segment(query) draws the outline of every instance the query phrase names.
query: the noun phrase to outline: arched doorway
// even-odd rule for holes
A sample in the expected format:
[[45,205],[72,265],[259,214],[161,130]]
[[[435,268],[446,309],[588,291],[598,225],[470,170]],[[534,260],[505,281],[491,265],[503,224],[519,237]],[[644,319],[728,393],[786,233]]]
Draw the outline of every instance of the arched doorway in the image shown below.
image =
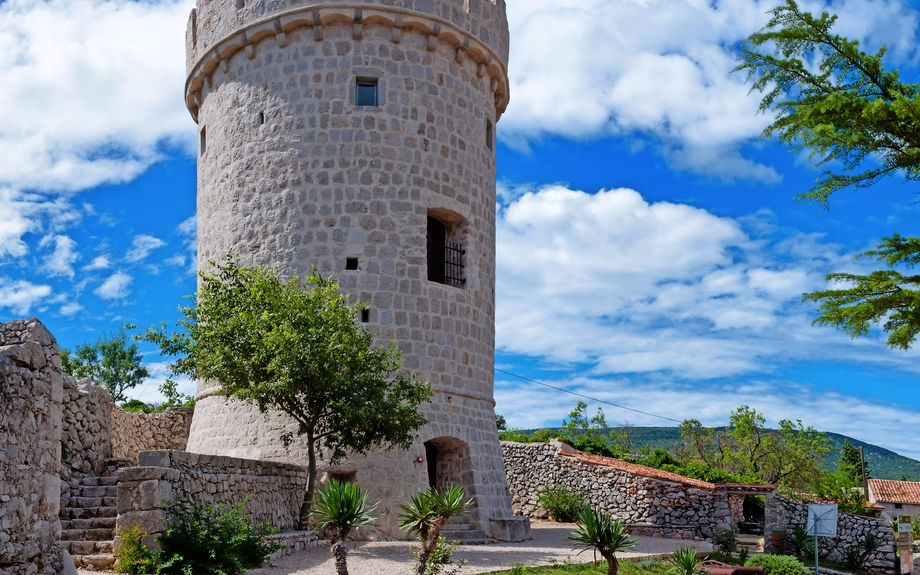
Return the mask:
[[429,486],[439,489],[452,485],[461,485],[466,492],[467,497],[472,497],[474,493],[473,487],[474,483],[472,465],[468,444],[460,439],[448,436],[444,436],[424,441],[428,471]]

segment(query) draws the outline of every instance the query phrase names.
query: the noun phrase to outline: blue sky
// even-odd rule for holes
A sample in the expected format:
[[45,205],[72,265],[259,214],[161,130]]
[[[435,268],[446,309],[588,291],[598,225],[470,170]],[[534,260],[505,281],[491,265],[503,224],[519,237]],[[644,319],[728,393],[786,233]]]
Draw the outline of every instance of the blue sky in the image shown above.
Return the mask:
[[[770,119],[755,113],[759,102],[734,68],[739,42],[766,23],[769,1],[625,0],[508,0],[511,31],[511,104],[498,126],[498,204],[497,368],[607,401],[678,420],[693,416],[710,425],[724,424],[733,408],[748,403],[774,423],[784,417],[872,442],[920,459],[916,429],[920,416],[918,351],[888,351],[877,332],[855,341],[832,329],[811,326],[815,307],[800,303],[801,293],[824,287],[823,276],[833,271],[870,269],[852,257],[889,233],[913,234],[918,186],[893,179],[861,192],[840,192],[828,210],[792,199],[809,188],[820,172],[804,156],[757,137]],[[185,19],[193,4],[187,0],[0,0],[0,321],[37,314],[67,348],[129,323],[174,323],[183,296],[195,290],[195,126],[183,105]],[[916,79],[919,12],[908,1],[850,0],[804,5],[814,11],[824,6],[841,15],[838,29],[873,50],[888,44],[888,64]],[[497,410],[516,428],[558,424],[578,399],[498,372],[496,379]],[[604,406],[609,421],[666,426],[672,422]],[[152,401],[164,376],[160,357],[146,353],[155,377],[134,395]]]

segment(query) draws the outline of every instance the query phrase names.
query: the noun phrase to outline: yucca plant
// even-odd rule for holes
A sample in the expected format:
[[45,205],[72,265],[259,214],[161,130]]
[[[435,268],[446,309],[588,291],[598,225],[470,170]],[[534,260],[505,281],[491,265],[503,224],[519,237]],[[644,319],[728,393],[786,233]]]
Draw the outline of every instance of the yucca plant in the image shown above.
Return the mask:
[[695,549],[684,547],[676,551],[672,557],[668,559],[666,573],[669,575],[696,575],[703,572],[700,566],[702,559]]
[[332,553],[335,558],[337,575],[348,575],[346,538],[361,527],[370,523],[376,518],[370,514],[376,509],[377,505],[367,506],[368,492],[356,484],[331,479],[319,488],[315,495],[314,508],[310,513],[311,518],[319,528],[324,530],[329,538]]
[[417,533],[420,541],[420,548],[417,554],[417,575],[425,575],[429,559],[436,547],[441,531],[451,517],[465,515],[473,504],[472,499],[465,499],[465,492],[461,486],[454,485],[442,490],[431,488],[411,496],[408,504],[400,505],[402,511],[399,515],[401,529],[409,533]]
[[795,525],[789,534],[787,534],[787,540],[795,556],[801,560],[804,555],[811,555],[814,551],[814,537],[809,535],[805,525]]
[[624,549],[633,547],[638,543],[638,539],[630,537],[620,521],[611,519],[612,517],[598,508],[585,506],[581,511],[579,515],[577,528],[566,539],[575,542],[574,547],[584,550],[593,550],[600,554],[608,563],[608,575],[616,575],[618,570],[618,563],[615,553]]

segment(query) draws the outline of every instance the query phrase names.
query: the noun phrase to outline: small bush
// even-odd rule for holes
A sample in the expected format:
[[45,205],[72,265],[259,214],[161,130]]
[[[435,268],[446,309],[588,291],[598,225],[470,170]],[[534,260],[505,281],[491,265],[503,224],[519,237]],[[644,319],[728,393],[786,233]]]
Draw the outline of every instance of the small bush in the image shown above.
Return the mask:
[[842,555],[842,564],[849,570],[855,570],[859,568],[860,564],[860,557],[862,553],[860,545],[852,545],[845,548]]
[[460,559],[459,563],[454,563],[452,557],[458,547],[458,543],[452,542],[448,542],[443,535],[440,535],[435,546],[428,558],[425,571],[425,575],[456,575],[465,565],[465,559]]
[[712,542],[719,550],[721,552],[727,555],[733,554],[736,552],[738,543],[736,534],[732,528],[718,528],[713,531]]
[[547,486],[538,493],[537,501],[540,506],[544,508],[555,521],[571,523],[577,520],[581,511],[587,504],[584,491],[576,491],[563,486]]
[[136,525],[131,527],[122,528],[116,534],[120,539],[114,550],[116,561],[114,569],[116,573],[124,573],[136,575],[143,575],[156,572],[158,562],[157,555],[145,546],[141,539],[149,535]]
[[264,538],[276,531],[267,524],[253,525],[244,511],[244,501],[231,506],[223,505],[203,505],[196,502],[174,502],[167,507],[167,530],[158,540],[163,544],[162,561],[157,571],[158,575],[242,575],[246,570],[262,566],[269,554],[280,548],[281,544],[271,545]]
[[811,571],[795,557],[784,555],[763,554],[751,557],[745,564],[747,566],[760,566],[764,568],[764,575],[811,575]]
[[667,561],[668,565],[667,572],[668,575],[696,575],[702,571],[700,567],[702,560],[695,549],[689,548],[681,548]]

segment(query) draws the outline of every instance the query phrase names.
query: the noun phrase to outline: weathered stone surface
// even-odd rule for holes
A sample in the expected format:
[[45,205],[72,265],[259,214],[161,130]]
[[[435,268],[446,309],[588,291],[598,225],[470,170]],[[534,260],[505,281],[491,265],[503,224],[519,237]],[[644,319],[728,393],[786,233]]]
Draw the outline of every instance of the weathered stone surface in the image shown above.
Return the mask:
[[[321,464],[326,473],[352,475],[381,505],[383,516],[367,533],[404,536],[397,526],[398,505],[429,484],[425,442],[438,448],[438,483],[460,483],[475,500],[472,524],[488,533],[491,519],[512,518],[496,431],[493,405],[495,244],[495,180],[494,127],[508,102],[507,60],[508,32],[504,1],[432,0],[367,1],[362,6],[374,17],[356,19],[354,7],[332,0],[311,4],[249,3],[239,9],[231,0],[199,1],[187,32],[189,108],[199,124],[201,146],[198,177],[199,268],[232,252],[245,264],[276,264],[285,276],[335,272],[350,301],[369,304],[368,326],[380,344],[395,341],[402,351],[405,371],[431,382],[437,393],[424,412],[429,421],[407,452],[373,452],[333,467]],[[192,452],[307,464],[302,441],[286,448],[278,439],[298,428],[291,418],[225,399],[217,393],[217,382],[200,382],[188,448]],[[453,286],[429,280],[426,233],[429,215],[447,224],[447,242],[462,244],[465,282]],[[354,93],[358,78],[378,81],[378,106],[357,106]],[[254,31],[268,13],[274,14],[283,30]],[[347,259],[357,259],[357,269],[346,270]],[[215,51],[217,45],[240,48]]]
[[52,574],[62,570],[63,551],[57,543],[62,531],[58,515],[60,505],[60,462],[62,417],[61,413],[62,381],[59,369],[59,347],[37,317],[0,324],[0,575]]

